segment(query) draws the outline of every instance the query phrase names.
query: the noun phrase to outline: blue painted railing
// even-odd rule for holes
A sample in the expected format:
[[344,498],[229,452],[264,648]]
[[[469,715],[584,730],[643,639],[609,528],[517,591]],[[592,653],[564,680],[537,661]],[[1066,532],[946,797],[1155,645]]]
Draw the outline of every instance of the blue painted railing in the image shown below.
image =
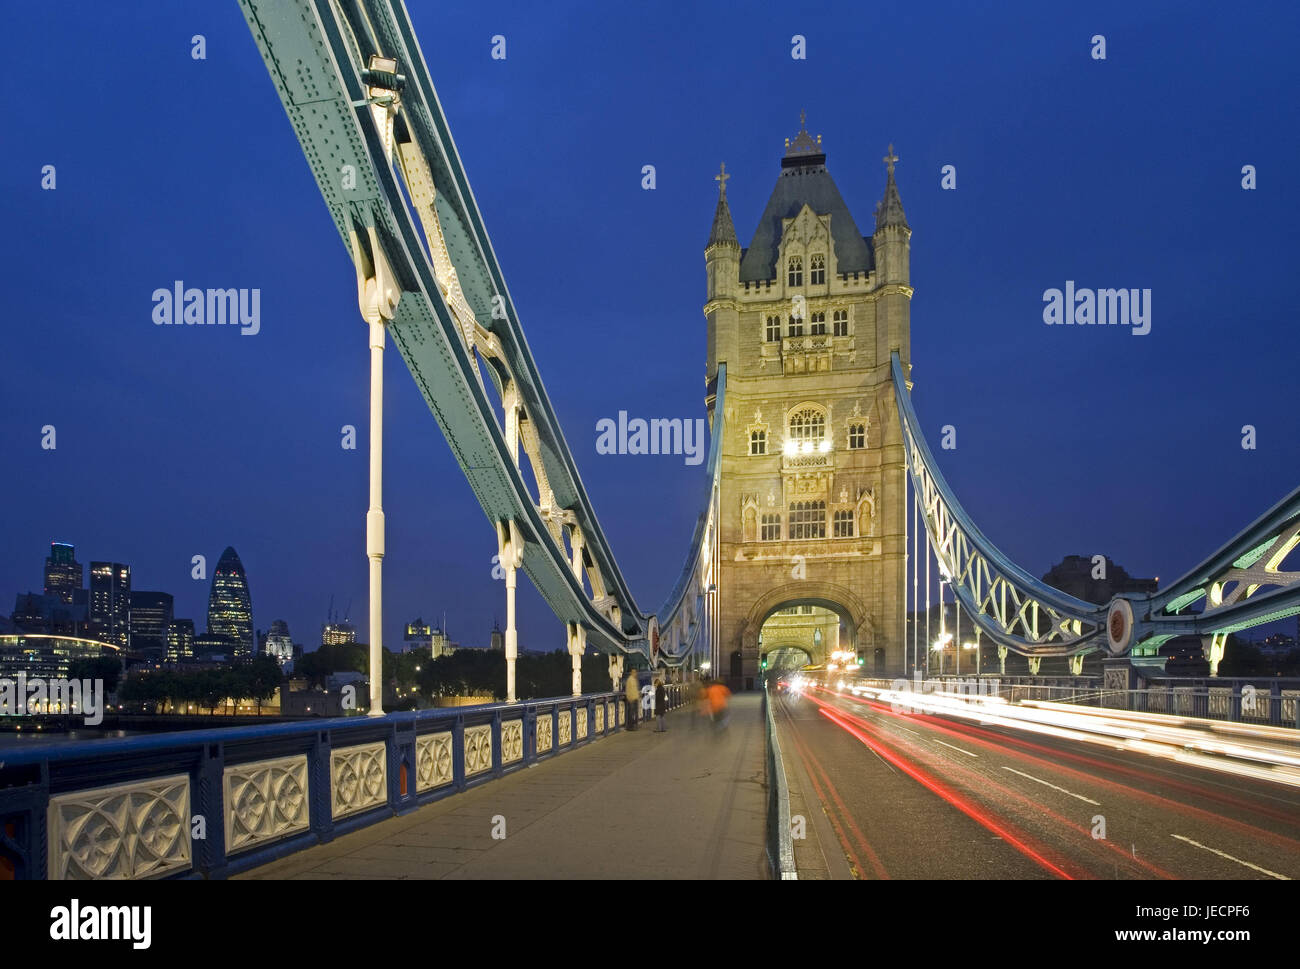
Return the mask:
[[[205,729],[120,739],[11,748],[0,751],[0,880],[90,877],[223,878],[487,782],[605,736],[624,726],[625,709],[621,694],[603,693],[509,704],[494,704],[244,727]],[[673,685],[668,692],[671,707],[682,704],[687,688]]]

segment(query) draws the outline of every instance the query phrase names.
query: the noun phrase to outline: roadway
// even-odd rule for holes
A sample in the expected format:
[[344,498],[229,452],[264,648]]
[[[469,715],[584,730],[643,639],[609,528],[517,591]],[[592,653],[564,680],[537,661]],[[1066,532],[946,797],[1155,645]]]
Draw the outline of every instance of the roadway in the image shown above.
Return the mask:
[[776,706],[779,737],[791,784],[808,813],[805,841],[795,843],[802,878],[806,867],[821,870],[825,877],[947,879],[1300,879],[1300,789],[1253,778],[1232,776],[1139,753],[928,714],[895,712],[888,703],[820,687],[799,695],[781,694]]

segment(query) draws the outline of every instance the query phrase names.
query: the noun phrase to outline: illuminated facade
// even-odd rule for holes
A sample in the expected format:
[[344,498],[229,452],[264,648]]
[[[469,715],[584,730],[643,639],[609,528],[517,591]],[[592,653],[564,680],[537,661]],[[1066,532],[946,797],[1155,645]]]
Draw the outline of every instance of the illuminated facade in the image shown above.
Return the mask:
[[192,619],[175,619],[168,624],[167,637],[167,661],[175,661],[194,658],[195,633],[195,627]]
[[51,544],[51,552],[45,561],[44,584],[45,595],[55,597],[65,604],[71,605],[74,600],[74,593],[82,588],[83,578],[82,565],[76,561],[74,545],[56,542]]
[[234,657],[251,657],[254,652],[254,639],[249,588],[243,566],[233,547],[228,547],[222,554],[213,577],[209,600],[207,623],[208,633],[227,637],[231,640]]
[[118,648],[113,644],[81,637],[18,633],[11,635],[0,635],[0,679],[12,679],[22,674],[29,678],[68,677],[72,663],[78,660],[97,658],[104,655],[118,655]]
[[130,648],[130,613],[131,571],[129,566],[118,563],[92,562],[90,566],[90,581],[88,618],[90,622],[97,629],[98,638],[123,648]]
[[[779,176],[748,248],[740,247],[727,201],[725,169],[717,177],[721,188],[705,256],[707,275],[707,404],[713,417],[718,365],[726,364],[725,425],[721,462],[717,672],[744,689],[754,685],[764,651],[782,645],[761,635],[765,622],[791,606],[819,607],[835,614],[836,646],[864,655],[866,671],[903,669],[905,526],[904,458],[890,367],[890,353],[897,350],[906,369],[910,360],[909,230],[894,177],[895,155],[888,153],[885,192],[876,209],[873,235],[863,236],[827,169],[821,142],[803,129],[786,146]],[[827,662],[830,637],[825,631],[812,661]]]
[[265,639],[264,653],[274,657],[283,667],[293,660],[293,644],[286,621],[277,619],[272,622],[270,630]]

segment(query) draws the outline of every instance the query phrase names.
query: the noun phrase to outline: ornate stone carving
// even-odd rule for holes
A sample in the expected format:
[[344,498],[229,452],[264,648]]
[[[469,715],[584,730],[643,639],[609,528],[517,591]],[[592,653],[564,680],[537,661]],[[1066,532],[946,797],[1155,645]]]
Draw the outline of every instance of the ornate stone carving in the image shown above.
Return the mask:
[[112,879],[146,878],[191,868],[190,794],[188,774],[177,775],[51,796],[48,807],[48,876],[51,880],[105,878]]
[[558,745],[562,746],[570,743],[572,739],[572,720],[571,711],[565,710],[558,713]]
[[487,725],[466,727],[464,733],[464,749],[465,773],[467,777],[488,770],[492,767],[491,734],[491,727]]
[[521,719],[513,719],[502,722],[501,733],[501,741],[502,763],[507,764],[521,760],[523,756],[523,724]]
[[449,731],[417,736],[416,745],[416,793],[450,784],[454,777],[452,741],[454,735]]
[[584,706],[577,709],[576,714],[576,735],[578,739],[585,739],[587,735],[588,719],[588,709]]
[[604,732],[605,728],[605,708],[604,704],[597,704],[595,707],[595,725],[594,729],[596,734],[600,734]]
[[335,820],[387,803],[387,756],[385,743],[381,741],[331,750],[331,815]]
[[553,714],[548,712],[538,714],[536,722],[536,753],[539,754],[551,751],[553,744]]
[[308,791],[308,757],[304,755],[260,761],[226,767],[222,776],[226,851],[228,855],[307,830],[310,826]]

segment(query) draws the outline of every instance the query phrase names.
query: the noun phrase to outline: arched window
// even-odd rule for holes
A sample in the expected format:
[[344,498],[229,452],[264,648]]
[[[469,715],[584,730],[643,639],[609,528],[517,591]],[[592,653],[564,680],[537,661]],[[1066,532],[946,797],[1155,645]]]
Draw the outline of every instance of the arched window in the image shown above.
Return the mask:
[[833,314],[833,334],[836,336],[848,336],[848,314],[847,310],[836,310]]
[[803,318],[792,315],[789,318],[789,336],[803,336]]
[[852,421],[848,427],[848,447],[851,449],[861,449],[866,447],[866,421]]
[[810,329],[810,335],[824,335],[826,332],[825,312],[816,312],[811,314],[810,321],[811,324]]
[[766,430],[757,429],[750,432],[750,455],[766,455]]
[[[788,439],[798,445],[801,450],[815,450],[825,438],[825,415],[820,411],[811,407],[807,407],[794,412],[789,419]],[[803,448],[805,442],[809,447]]]
[[825,257],[823,254],[813,254],[810,259],[810,285],[824,285],[826,280]]
[[791,540],[826,538],[826,505],[824,501],[807,501],[790,503],[789,530]]
[[769,315],[766,319],[766,325],[765,336],[767,342],[778,342],[781,338],[781,322],[779,316],[775,315]]
[[789,256],[788,265],[788,285],[792,287],[803,285],[803,263],[801,255]]
[[761,526],[760,539],[763,541],[779,541],[781,536],[781,516],[778,514],[763,514],[761,517]]
[[854,537],[855,516],[853,510],[836,510],[833,515],[833,537],[837,538]]

